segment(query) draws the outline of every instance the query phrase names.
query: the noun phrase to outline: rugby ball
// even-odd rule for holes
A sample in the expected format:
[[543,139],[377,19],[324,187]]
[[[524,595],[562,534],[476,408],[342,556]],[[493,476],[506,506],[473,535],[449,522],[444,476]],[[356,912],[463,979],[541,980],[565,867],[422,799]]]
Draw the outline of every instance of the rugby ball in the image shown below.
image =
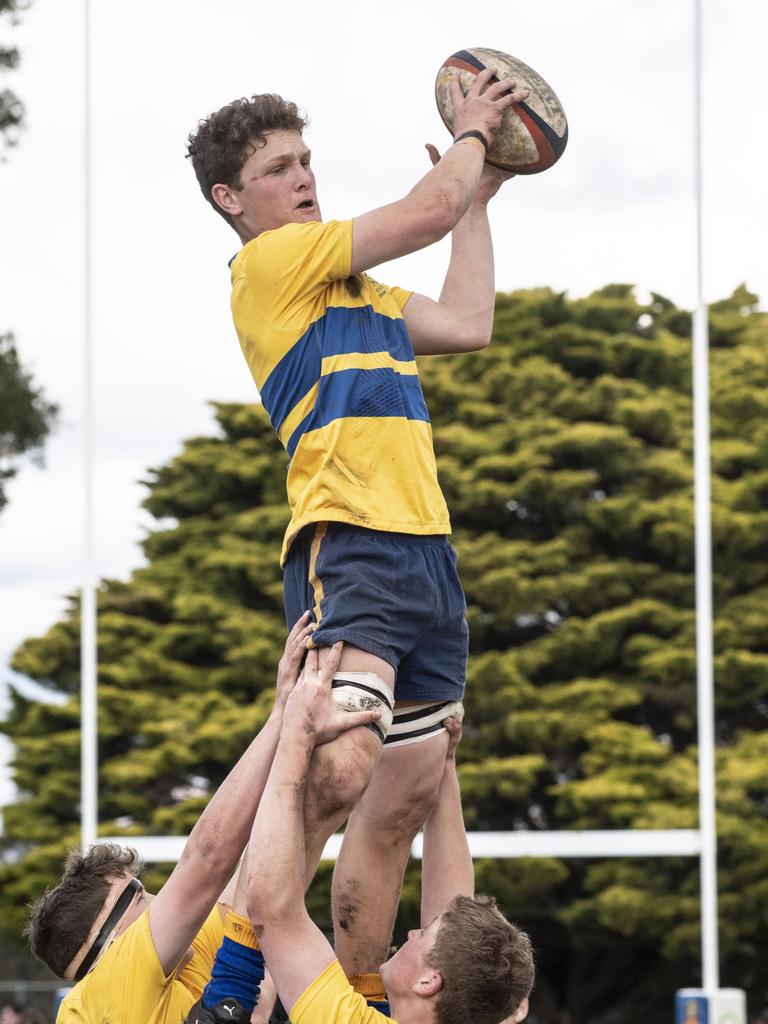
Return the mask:
[[505,111],[501,125],[487,154],[487,161],[495,166],[521,175],[538,173],[554,165],[565,150],[568,139],[568,125],[562,105],[550,85],[535,71],[520,60],[498,50],[473,46],[455,53],[445,60],[439,70],[435,85],[435,92],[438,109],[447,128],[453,135],[453,108],[449,87],[452,78],[458,76],[462,91],[466,94],[475,76],[487,67],[495,70],[493,81],[513,78],[519,86],[530,88],[530,94],[525,101],[518,102]]

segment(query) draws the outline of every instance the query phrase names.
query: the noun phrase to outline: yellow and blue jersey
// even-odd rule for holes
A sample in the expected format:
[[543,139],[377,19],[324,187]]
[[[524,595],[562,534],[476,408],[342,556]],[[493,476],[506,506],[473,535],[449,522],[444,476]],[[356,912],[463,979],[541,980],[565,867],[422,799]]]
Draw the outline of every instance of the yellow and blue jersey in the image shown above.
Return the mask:
[[282,563],[293,538],[306,524],[321,521],[343,522],[375,530],[423,535],[450,533],[449,514],[438,482],[429,417],[419,381],[414,354],[401,313],[411,292],[385,287],[363,273],[350,278],[352,221],[286,225],[263,233],[245,245],[232,262],[232,312],[240,343],[268,415],[289,457],[287,487],[291,518],[283,544]]
[[355,992],[343,971],[339,963],[336,959],[314,980],[299,998],[291,1010],[290,1017],[292,1024],[396,1024],[390,1017],[368,1004],[364,996]]
[[200,930],[192,945],[193,956],[166,976],[156,952],[150,929],[148,912],[144,913],[111,944],[92,970],[63,998],[55,1024],[179,1024],[201,995],[210,977],[213,962],[224,935],[224,921],[217,905]]

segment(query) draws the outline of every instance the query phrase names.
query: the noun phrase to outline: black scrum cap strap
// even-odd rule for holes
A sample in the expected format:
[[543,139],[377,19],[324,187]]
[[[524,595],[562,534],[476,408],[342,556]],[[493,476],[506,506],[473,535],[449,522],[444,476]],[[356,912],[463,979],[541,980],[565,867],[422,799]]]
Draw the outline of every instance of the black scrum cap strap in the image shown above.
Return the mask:
[[74,975],[76,981],[81,980],[87,973],[101,951],[103,946],[117,925],[132,901],[136,892],[142,888],[142,883],[136,878],[132,878],[121,893],[91,946]]

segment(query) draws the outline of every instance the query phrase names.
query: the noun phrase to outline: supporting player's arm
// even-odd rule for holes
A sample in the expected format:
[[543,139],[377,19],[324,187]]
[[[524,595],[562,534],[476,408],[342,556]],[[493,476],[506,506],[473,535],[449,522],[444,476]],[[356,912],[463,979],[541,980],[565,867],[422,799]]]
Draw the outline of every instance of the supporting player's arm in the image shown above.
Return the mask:
[[288,637],[278,671],[275,705],[267,722],[216,792],[193,829],[182,854],[168,881],[150,904],[149,915],[150,929],[159,960],[165,972],[169,973],[176,967],[220,895],[246,844],[279,738],[284,706],[298,674],[310,629],[304,616],[294,627]]
[[305,874],[304,796],[310,761],[315,746],[331,741],[343,731],[372,722],[380,715],[378,711],[346,712],[331,699],[331,680],[338,665],[341,645],[335,645],[321,669],[316,650],[309,652],[304,670],[287,704],[280,739],[264,794],[257,813],[249,846],[248,867],[248,912],[283,1005],[289,1014],[298,999],[314,980],[336,958],[333,949],[307,913],[304,902]]
[[424,928],[443,912],[456,896],[474,896],[474,868],[465,831],[458,778],[456,773],[455,750],[461,736],[461,722],[456,718],[449,718],[444,722],[450,738],[443,775],[436,803],[424,826],[423,842],[421,922]]
[[[457,225],[466,212],[476,192],[483,171],[485,150],[477,138],[468,138],[451,148],[433,168],[403,199],[355,218],[353,223],[351,273],[358,273],[386,261],[421,249],[441,239]],[[457,78],[450,83],[454,110],[454,133],[456,140],[467,131],[480,131],[489,141],[501,122],[504,111],[527,94],[508,79],[489,84],[494,72],[488,68],[475,77],[467,95],[463,96]]]

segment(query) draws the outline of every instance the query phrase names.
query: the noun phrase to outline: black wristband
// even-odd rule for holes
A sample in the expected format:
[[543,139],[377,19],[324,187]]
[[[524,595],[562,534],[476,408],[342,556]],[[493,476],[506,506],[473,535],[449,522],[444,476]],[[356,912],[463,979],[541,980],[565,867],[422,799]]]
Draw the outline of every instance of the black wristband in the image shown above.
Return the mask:
[[489,148],[489,144],[486,138],[482,132],[478,130],[469,130],[464,132],[454,140],[454,144],[468,138],[474,138],[479,140],[483,145],[487,154]]

